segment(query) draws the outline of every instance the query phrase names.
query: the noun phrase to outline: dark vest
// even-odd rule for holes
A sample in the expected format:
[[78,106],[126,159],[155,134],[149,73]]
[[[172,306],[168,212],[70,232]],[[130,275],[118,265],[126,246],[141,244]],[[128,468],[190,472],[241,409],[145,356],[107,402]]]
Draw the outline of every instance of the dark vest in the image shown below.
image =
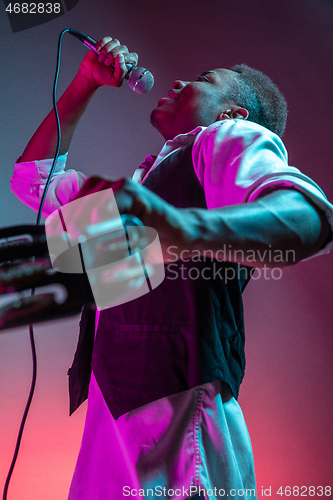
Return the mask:
[[[108,407],[115,418],[133,409],[166,396],[218,379],[227,383],[237,399],[245,367],[242,293],[250,277],[249,268],[204,257],[197,257],[187,262],[179,260],[165,266],[166,276],[162,284],[149,293],[130,302],[102,311],[94,343],[94,313],[86,307],[81,320],[79,341],[73,364],[69,372],[69,381],[72,413],[87,397],[91,366]],[[194,171],[190,145],[166,158],[147,178],[145,186],[177,208],[207,208],[205,194]],[[234,274],[234,279],[224,279]]]

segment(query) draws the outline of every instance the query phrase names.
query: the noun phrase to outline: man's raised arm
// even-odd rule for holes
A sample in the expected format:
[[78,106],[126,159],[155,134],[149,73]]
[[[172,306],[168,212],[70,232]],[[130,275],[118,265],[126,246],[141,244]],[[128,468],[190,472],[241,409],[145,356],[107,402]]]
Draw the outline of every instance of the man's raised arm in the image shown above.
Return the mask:
[[[326,201],[327,216],[306,197],[295,189],[278,189],[249,203],[238,204],[210,210],[198,208],[179,209],[169,204],[148,189],[128,179],[113,181],[96,176],[88,179],[76,197],[81,197],[109,188],[113,189],[119,212],[137,216],[145,226],[152,227],[158,232],[165,262],[175,261],[175,253],[179,259],[188,258],[198,253],[218,256],[224,260],[254,267],[281,267],[294,264],[317,253],[332,240],[332,230],[327,218],[332,219],[332,205]],[[97,203],[94,212],[94,221],[98,220],[99,208]],[[71,223],[75,227],[77,217],[74,213]],[[101,210],[102,221],[105,217],[105,211]],[[279,260],[270,258],[279,254]]]
[[[68,150],[73,134],[78,123],[95,92],[102,85],[120,87],[127,72],[126,62],[137,65],[138,57],[136,53],[129,53],[128,49],[117,40],[110,37],[104,37],[98,44],[96,48],[100,53],[99,57],[92,52],[88,52],[81,64],[77,74],[58,102],[58,109],[62,136],[60,154],[65,154]],[[57,143],[57,129],[54,111],[52,110],[43,121],[29,142],[21,157],[19,162],[47,159],[54,157]],[[109,67],[114,63],[115,69]]]

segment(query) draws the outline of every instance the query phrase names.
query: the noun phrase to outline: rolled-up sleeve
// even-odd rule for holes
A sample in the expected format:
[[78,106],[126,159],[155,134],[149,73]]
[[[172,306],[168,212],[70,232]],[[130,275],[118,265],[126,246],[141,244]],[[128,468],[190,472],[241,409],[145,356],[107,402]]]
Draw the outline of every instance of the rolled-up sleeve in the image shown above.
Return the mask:
[[[284,188],[291,188],[299,191],[306,195],[318,208],[324,212],[332,230],[333,237],[333,207],[317,184],[308,177],[300,172],[297,168],[288,166],[288,159],[286,150],[283,143],[279,137],[265,128],[253,123],[238,119],[217,122],[205,129],[196,137],[192,151],[193,163],[196,174],[205,192],[207,207],[211,209],[232,205],[251,202],[272,190]],[[332,240],[322,249],[316,255],[329,252],[333,247]]]
[[[41,200],[50,171],[53,163],[53,159],[47,159],[19,163],[19,158],[15,165],[14,173],[10,181],[12,191],[20,201],[36,212],[38,212]],[[86,176],[80,172],[71,169],[65,170],[67,158],[67,154],[59,156],[48,190],[44,205],[42,214],[44,218],[48,217],[53,211],[71,201],[77,194],[86,180]]]

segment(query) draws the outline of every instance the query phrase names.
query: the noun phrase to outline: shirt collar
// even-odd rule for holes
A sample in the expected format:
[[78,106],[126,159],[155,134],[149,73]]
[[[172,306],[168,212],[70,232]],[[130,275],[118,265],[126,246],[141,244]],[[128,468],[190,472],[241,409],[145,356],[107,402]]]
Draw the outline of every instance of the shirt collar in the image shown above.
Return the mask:
[[185,147],[192,143],[197,135],[199,133],[207,127],[199,126],[191,131],[185,134],[180,134],[176,136],[171,140],[166,141],[157,157],[155,157],[155,160],[147,172],[144,174],[141,182],[145,181],[148,176],[168,155],[177,150]]
[[176,136],[171,140],[166,141],[155,161],[154,167],[158,165],[166,156],[177,149],[183,148],[187,146],[193,142],[197,134],[206,128],[206,127],[199,126],[191,131],[185,134],[180,134]]
[[196,135],[203,130],[207,128],[208,127],[198,126],[196,128],[189,132],[185,134],[180,134],[174,137],[171,141],[167,141],[165,144],[174,142],[178,144],[183,147],[184,147],[192,143]]

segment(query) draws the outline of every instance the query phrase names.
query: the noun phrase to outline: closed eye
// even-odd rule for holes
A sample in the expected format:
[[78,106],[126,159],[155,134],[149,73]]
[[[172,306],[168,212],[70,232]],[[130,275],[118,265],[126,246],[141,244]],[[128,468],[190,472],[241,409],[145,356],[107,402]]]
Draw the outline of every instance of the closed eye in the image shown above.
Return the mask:
[[209,78],[207,76],[203,75],[199,75],[196,80],[197,81],[205,81],[210,82]]

